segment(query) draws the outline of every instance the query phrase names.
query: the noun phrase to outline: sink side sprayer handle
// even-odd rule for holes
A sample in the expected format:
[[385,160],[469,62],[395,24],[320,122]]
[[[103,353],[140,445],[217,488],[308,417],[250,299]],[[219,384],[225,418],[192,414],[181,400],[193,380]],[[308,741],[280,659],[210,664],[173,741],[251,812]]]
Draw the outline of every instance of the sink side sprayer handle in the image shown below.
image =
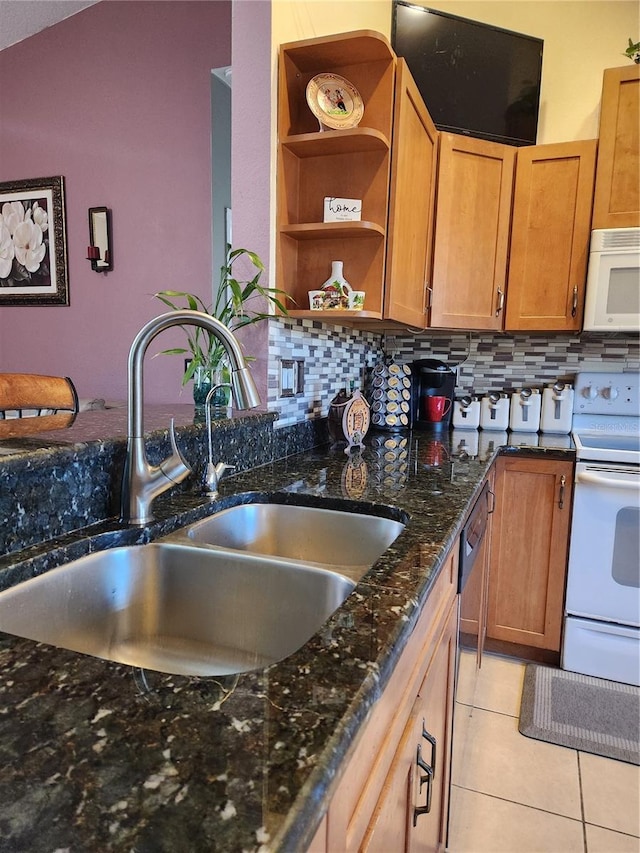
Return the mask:
[[185,479],[191,470],[178,451],[172,423],[170,434],[172,454],[157,466],[151,466],[146,456],[143,422],[143,366],[145,353],[151,341],[161,332],[173,326],[193,325],[203,328],[219,340],[227,354],[231,370],[231,382],[237,407],[242,409],[253,408],[259,405],[260,399],[238,342],[229,328],[215,318],[205,313],[186,309],[166,313],[150,320],[137,334],[130,349],[128,363],[128,430],[127,453],[122,488],[122,519],[131,525],[142,525],[152,520],[151,506],[154,499],[168,489]]

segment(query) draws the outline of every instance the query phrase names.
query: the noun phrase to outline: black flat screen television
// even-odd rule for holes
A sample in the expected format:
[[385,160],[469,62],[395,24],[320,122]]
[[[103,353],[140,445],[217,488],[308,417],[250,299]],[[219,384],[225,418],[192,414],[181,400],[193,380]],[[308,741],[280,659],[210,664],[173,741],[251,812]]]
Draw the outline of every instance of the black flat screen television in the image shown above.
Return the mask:
[[535,144],[536,140],[542,69],[543,40],[398,0],[394,0],[392,7],[392,45],[397,55],[405,59],[437,129],[515,145]]

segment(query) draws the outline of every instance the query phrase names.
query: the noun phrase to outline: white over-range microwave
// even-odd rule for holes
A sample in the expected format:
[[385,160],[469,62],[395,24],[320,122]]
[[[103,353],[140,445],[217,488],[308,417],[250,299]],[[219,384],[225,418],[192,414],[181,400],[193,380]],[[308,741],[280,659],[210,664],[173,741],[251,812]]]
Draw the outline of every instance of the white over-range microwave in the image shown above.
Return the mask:
[[583,328],[587,331],[640,331],[640,228],[615,228],[611,229],[600,229],[592,231],[586,289],[585,310]]

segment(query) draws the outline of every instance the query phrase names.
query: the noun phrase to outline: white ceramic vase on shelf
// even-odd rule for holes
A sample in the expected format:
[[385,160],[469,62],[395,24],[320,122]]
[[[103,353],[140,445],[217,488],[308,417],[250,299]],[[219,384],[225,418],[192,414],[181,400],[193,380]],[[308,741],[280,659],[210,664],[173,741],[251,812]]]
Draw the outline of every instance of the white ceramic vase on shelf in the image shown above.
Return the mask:
[[347,308],[349,303],[349,294],[352,289],[349,283],[345,278],[343,272],[343,261],[337,260],[331,262],[331,276],[323,283],[322,288],[327,295],[325,302],[325,308]]

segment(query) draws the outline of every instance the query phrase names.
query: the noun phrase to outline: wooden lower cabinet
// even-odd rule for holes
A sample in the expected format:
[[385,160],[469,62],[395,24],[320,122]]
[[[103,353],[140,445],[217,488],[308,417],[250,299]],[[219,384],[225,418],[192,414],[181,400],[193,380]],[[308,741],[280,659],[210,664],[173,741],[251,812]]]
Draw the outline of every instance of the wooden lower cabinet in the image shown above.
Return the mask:
[[455,675],[457,625],[457,605],[452,603],[442,634],[437,638],[426,674],[389,772],[360,850],[381,853],[392,851],[417,851],[428,853],[444,849],[446,841],[449,795],[453,694]]
[[573,483],[573,462],[561,460],[502,456],[496,460],[496,504],[492,525],[488,594],[487,638],[558,652],[560,648],[567,566]]
[[[443,850],[446,841],[449,795],[449,781],[458,617],[457,584],[458,556],[457,547],[449,554],[388,684],[372,711],[345,769],[329,807],[327,816],[326,853],[345,853],[350,850],[377,853]],[[316,835],[314,851],[319,850]]]

